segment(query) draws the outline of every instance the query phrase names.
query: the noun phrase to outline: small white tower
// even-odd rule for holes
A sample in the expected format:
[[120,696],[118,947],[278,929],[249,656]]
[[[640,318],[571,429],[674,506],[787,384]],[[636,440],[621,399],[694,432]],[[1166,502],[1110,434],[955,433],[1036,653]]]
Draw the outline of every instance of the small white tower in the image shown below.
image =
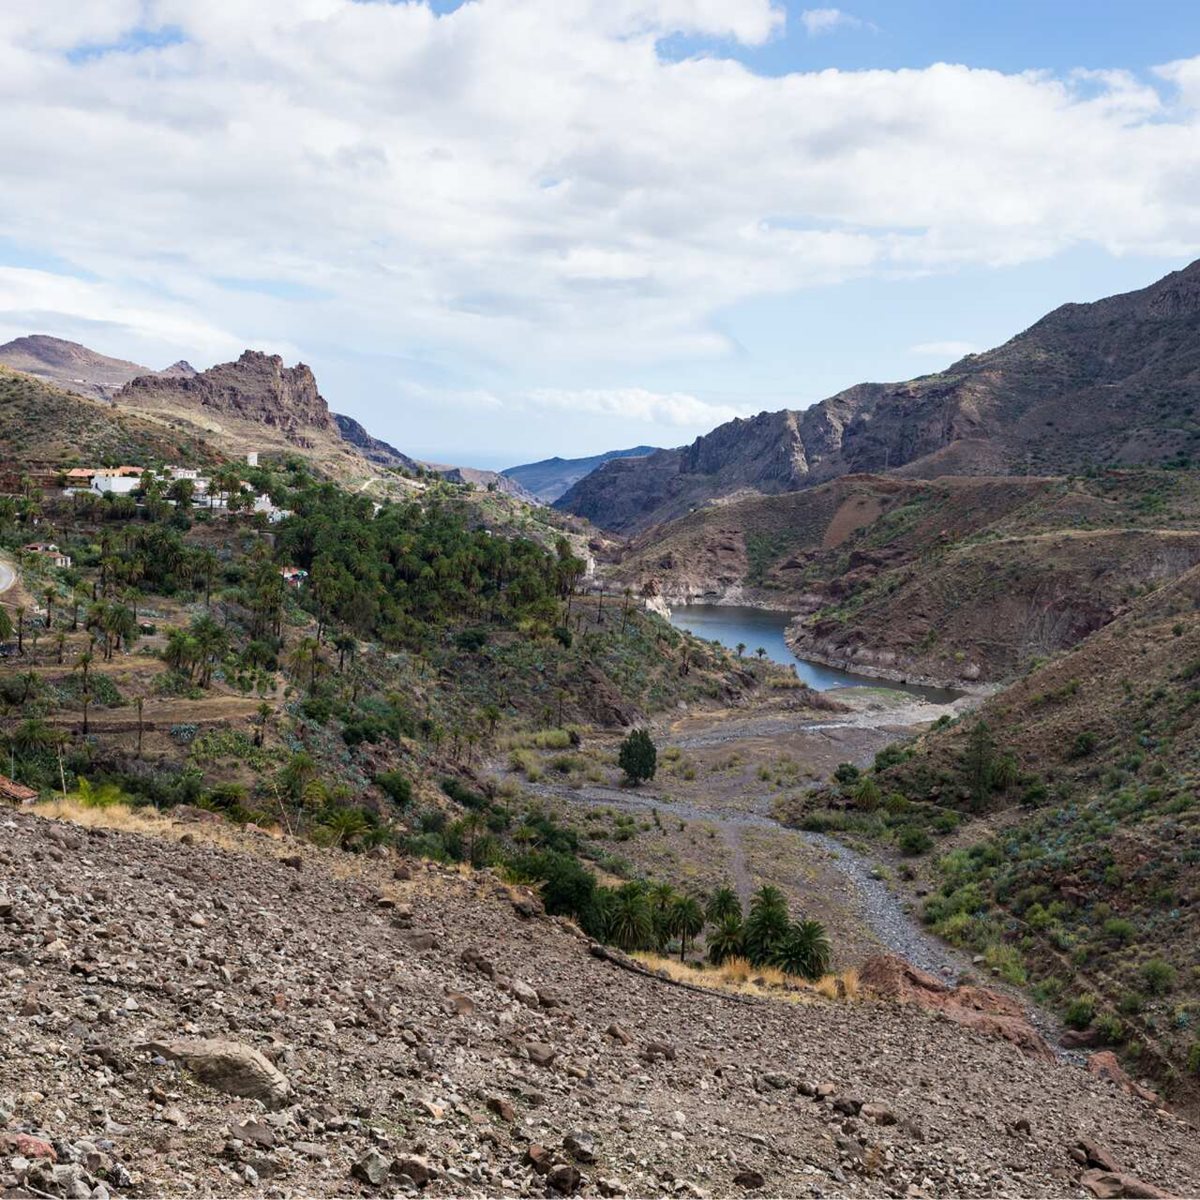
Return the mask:
[[251,451],[246,454],[246,461],[248,466],[253,467],[258,467],[258,451]]

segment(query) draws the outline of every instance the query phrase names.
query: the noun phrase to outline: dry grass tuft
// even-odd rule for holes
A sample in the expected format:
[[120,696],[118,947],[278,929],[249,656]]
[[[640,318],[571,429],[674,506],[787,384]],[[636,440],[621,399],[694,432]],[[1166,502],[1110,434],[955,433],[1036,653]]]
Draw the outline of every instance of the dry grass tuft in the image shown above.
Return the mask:
[[857,999],[859,994],[859,978],[858,971],[852,967],[840,973],[825,975],[813,985],[816,991],[828,999],[833,1000],[844,1000],[851,1001]]

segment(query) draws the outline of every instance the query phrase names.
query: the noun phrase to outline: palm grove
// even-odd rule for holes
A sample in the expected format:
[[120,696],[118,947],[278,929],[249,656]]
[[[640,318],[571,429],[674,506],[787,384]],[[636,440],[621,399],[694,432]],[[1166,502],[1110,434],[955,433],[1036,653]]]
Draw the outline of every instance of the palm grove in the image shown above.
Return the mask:
[[[680,635],[623,602],[619,622],[574,603],[584,564],[562,537],[550,548],[527,538],[494,536],[446,489],[418,501],[382,505],[316,480],[295,462],[281,471],[252,469],[253,485],[292,513],[274,532],[250,513],[217,518],[161,491],[150,477],[133,496],[78,498],[40,513],[76,564],[53,572],[25,558],[26,577],[38,580],[41,614],[18,608],[0,630],[31,668],[4,676],[0,694],[9,721],[3,739],[13,776],[43,791],[69,791],[86,803],[195,804],[242,821],[278,821],[327,843],[357,849],[390,839],[417,854],[490,866],[542,887],[549,909],[575,917],[592,935],[631,951],[677,947],[682,959],[707,929],[707,957],[715,963],[736,956],[812,978],[828,966],[828,942],[814,923],[793,923],[770,888],[756,896],[746,915],[727,888],[707,898],[678,894],[667,884],[631,879],[615,888],[599,887],[577,837],[533,809],[519,814],[484,788],[469,786],[471,746],[493,734],[506,713],[561,721],[564,698],[603,657],[628,688],[645,684],[647,665],[679,642]],[[171,727],[184,761],[143,761],[143,706],[156,696],[205,697],[217,687],[261,700],[248,732]],[[166,671],[154,677],[154,694],[133,694],[106,667],[151,639]],[[136,710],[133,746],[97,737],[91,714],[124,706]],[[621,763],[631,781],[653,778],[655,749],[644,731],[633,734]],[[0,510],[0,542],[19,557],[33,511]],[[453,806],[416,802],[415,773],[442,765],[441,793]],[[210,767],[223,751],[254,770],[253,783],[214,778]],[[288,588],[279,571],[284,564],[308,571],[304,588]],[[169,601],[185,619],[159,629],[156,615]],[[291,680],[282,714],[275,702],[280,670]],[[282,718],[288,728],[271,745],[264,745],[268,725]],[[694,681],[694,675],[668,666],[663,677]],[[401,828],[389,821],[381,801],[405,819]]]

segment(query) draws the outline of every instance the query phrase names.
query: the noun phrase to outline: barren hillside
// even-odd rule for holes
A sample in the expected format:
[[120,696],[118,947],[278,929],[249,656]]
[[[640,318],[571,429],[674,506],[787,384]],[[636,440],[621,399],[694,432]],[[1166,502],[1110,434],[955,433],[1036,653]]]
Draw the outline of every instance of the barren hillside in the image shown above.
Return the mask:
[[1180,1196],[1200,1188],[1200,1152],[1190,1126],[1078,1066],[1035,1056],[912,1006],[865,1000],[828,1001],[810,993],[773,1001],[684,989],[594,956],[586,939],[486,873],[474,876],[379,852],[359,860],[214,826],[139,819],[142,832],[84,829],[23,814],[3,819],[0,948],[14,966],[0,986],[10,1017],[0,1028],[0,1109],[8,1150],[0,1169],[6,1188],[53,1195],[226,1195],[259,1186],[291,1194],[582,1195],[842,1195],[1013,1196],[1085,1194],[1079,1180],[1103,1175],[1102,1161]]

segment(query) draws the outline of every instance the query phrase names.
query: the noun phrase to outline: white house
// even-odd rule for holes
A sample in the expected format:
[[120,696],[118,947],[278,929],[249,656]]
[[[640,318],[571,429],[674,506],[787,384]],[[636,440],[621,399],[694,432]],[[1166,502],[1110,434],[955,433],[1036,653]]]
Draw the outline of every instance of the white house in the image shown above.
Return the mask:
[[169,466],[164,468],[165,474],[172,480],[185,480],[197,481],[199,478],[199,470],[196,468],[190,468],[175,466]]
[[36,554],[50,561],[55,567],[68,568],[73,564],[70,556],[63,553],[55,543],[35,542],[24,545],[25,551]]
[[109,493],[121,495],[128,495],[140,486],[140,477],[134,476],[102,473],[98,472],[92,482],[91,490],[100,494]]

